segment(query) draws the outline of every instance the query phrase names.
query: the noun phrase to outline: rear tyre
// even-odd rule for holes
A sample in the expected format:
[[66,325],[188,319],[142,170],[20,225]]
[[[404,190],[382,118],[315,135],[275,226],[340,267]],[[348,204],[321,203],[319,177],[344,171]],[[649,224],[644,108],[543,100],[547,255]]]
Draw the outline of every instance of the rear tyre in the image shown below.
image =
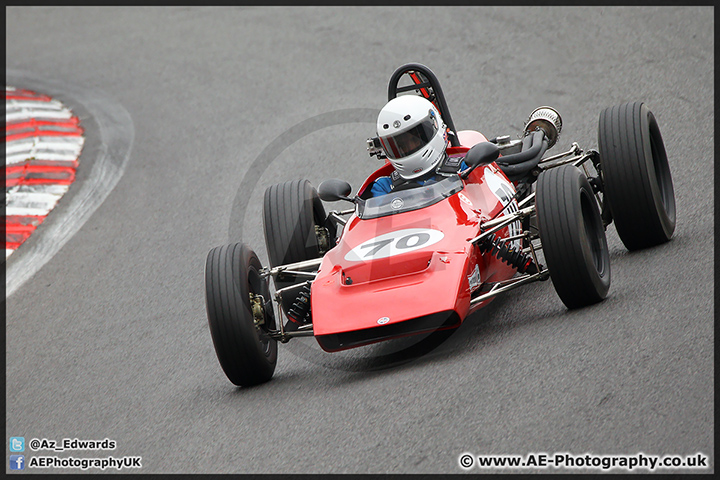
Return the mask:
[[579,308],[602,301],[607,295],[610,284],[610,264],[608,247],[601,217],[593,191],[586,177],[578,168],[571,165],[565,165],[544,171],[538,178],[536,192],[536,209],[538,225],[543,251],[552,282],[559,297],[569,309]]
[[[266,246],[271,267],[318,258],[328,249],[332,240],[326,230],[321,230],[321,234],[326,234],[325,238],[316,234],[316,226],[323,227],[326,219],[325,210],[315,188],[306,180],[295,180],[270,186],[265,192],[263,210],[263,221]],[[283,279],[275,278],[275,287],[279,289],[302,282],[303,280],[287,276]]]
[[635,250],[650,247],[669,241],[673,234],[676,222],[676,209],[673,184],[663,140],[656,119],[650,110],[640,101],[607,108],[600,113],[598,135],[605,196],[612,212],[618,234],[624,245],[630,250]]
[[[249,386],[262,383],[271,379],[277,362],[277,341],[268,337],[267,331],[276,329],[269,288],[267,280],[260,276],[261,264],[255,252],[244,244],[238,243],[214,248],[208,254],[205,267],[206,289],[206,306],[211,335],[218,359],[225,373],[232,383],[239,386]],[[261,294],[265,301],[262,309],[263,315],[263,325],[256,325],[250,298]]]

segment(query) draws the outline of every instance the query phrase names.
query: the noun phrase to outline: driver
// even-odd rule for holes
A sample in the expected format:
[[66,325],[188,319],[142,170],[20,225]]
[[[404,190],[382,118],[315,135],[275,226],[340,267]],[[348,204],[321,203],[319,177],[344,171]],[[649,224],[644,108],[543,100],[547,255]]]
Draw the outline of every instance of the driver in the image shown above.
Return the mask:
[[435,177],[435,170],[445,158],[448,144],[448,129],[434,104],[422,97],[415,95],[404,95],[392,99],[383,107],[378,116],[376,129],[383,151],[395,169],[392,175],[376,179],[371,188],[371,195],[375,197],[389,193],[396,187],[409,181],[420,186],[438,181]]

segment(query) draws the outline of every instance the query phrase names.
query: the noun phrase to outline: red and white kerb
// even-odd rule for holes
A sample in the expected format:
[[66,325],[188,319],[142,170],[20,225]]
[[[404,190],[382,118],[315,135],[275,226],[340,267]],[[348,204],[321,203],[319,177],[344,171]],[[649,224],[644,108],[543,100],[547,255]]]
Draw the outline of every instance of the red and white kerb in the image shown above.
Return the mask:
[[6,87],[6,219],[6,259],[29,237],[67,191],[74,180],[84,142],[83,131],[78,117],[59,101],[28,90]]

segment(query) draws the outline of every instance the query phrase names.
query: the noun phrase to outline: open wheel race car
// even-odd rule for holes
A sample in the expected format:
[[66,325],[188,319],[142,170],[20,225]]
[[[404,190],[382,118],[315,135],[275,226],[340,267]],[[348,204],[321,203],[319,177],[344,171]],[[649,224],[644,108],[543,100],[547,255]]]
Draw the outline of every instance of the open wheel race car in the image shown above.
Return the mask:
[[[541,107],[532,112],[518,140],[503,135],[489,140],[475,130],[456,131],[439,82],[431,70],[420,64],[404,64],[389,79],[388,100],[404,95],[420,95],[435,105],[445,123],[448,144],[446,154],[434,173],[440,178],[432,184],[401,180],[388,195],[371,196],[371,185],[381,177],[392,176],[394,168],[389,161],[369,176],[353,197],[349,183],[334,178],[321,183],[317,190],[305,179],[269,186],[264,195],[263,224],[270,267],[263,267],[253,250],[241,242],[211,249],[205,266],[207,314],[214,346],[222,368],[233,384],[248,386],[268,381],[275,371],[278,343],[302,336],[314,336],[322,349],[331,352],[414,334],[455,328],[496,296],[527,283],[550,278],[562,302],[573,310],[605,299],[610,285],[610,264],[605,228],[614,221],[620,239],[630,251],[668,242],[675,229],[675,197],[665,148],[654,114],[641,102],[627,103],[602,110],[599,121],[597,150],[582,150],[575,142],[568,151],[545,157],[562,131],[561,117],[554,108]],[[322,202],[342,201],[352,204],[350,209],[326,213]],[[378,137],[368,139],[368,153],[386,159]],[[275,290],[271,295],[269,278],[273,278]]]

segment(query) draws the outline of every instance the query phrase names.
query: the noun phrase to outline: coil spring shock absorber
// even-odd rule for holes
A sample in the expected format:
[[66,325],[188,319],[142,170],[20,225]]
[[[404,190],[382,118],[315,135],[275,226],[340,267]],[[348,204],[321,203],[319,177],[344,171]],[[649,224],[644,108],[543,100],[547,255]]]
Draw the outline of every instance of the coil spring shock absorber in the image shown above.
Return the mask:
[[499,259],[508,265],[514,267],[521,273],[536,274],[538,270],[530,255],[524,254],[519,250],[514,247],[510,246],[504,240],[497,238],[493,233],[483,240],[478,246],[482,254],[489,252],[493,256]]
[[311,323],[310,296],[311,289],[310,287],[311,283],[307,281],[302,288],[295,301],[287,314],[289,320],[298,325],[309,323]]

